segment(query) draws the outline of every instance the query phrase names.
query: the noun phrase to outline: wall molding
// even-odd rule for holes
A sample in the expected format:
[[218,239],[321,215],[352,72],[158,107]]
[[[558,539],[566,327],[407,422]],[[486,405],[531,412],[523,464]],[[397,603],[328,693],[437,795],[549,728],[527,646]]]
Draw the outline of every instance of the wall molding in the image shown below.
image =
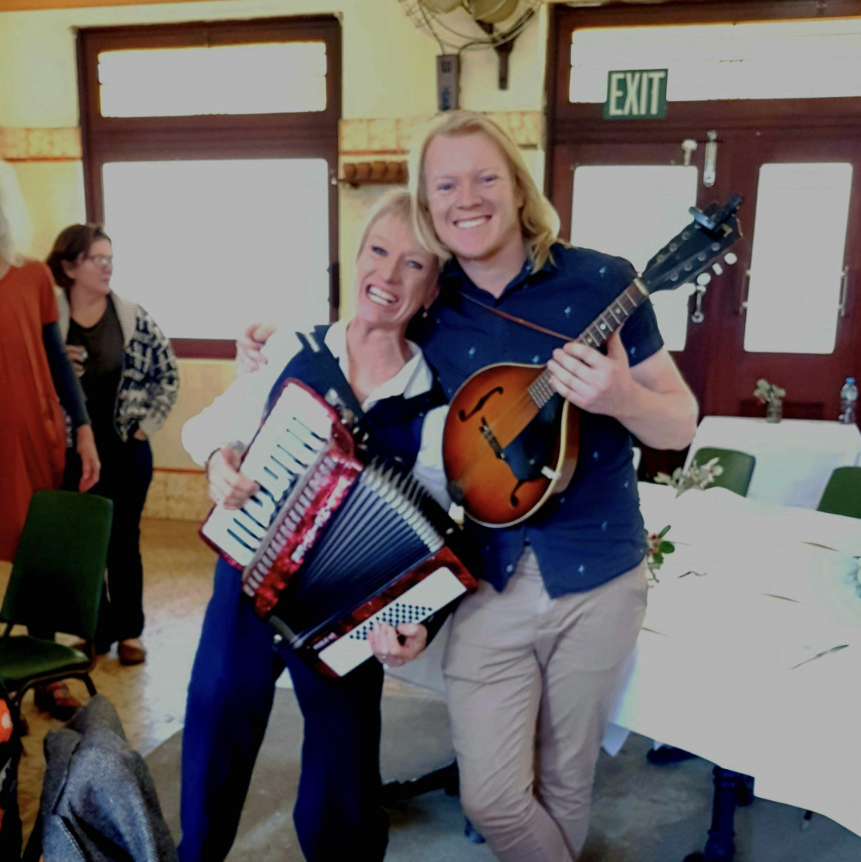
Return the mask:
[[[404,156],[408,154],[414,138],[432,117],[428,115],[419,117],[383,119],[346,119],[339,122],[339,152],[342,157],[351,159],[372,156]],[[499,124],[520,147],[528,149],[539,148],[542,144],[542,112],[534,111],[489,112],[487,116]]]
[[[340,120],[339,125],[339,155],[349,160],[369,157],[406,156],[414,137],[431,118],[430,116],[390,119],[380,118]],[[0,158],[10,162],[78,161],[82,159],[81,135],[79,128],[13,128],[0,126]],[[524,149],[535,149],[542,146],[542,115],[540,111],[512,111],[486,114],[505,129],[517,144]]]
[[81,131],[77,128],[10,128],[0,127],[0,158],[10,162],[71,161],[80,161],[82,157]]

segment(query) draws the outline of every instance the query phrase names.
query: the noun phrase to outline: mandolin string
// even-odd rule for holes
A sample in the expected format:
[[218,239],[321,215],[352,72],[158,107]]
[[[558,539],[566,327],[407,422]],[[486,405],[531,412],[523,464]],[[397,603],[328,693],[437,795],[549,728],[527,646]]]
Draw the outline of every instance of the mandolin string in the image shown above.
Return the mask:
[[[508,408],[499,414],[494,421],[488,423],[488,428],[495,433],[500,424],[516,416],[531,405],[537,408],[536,412],[541,409],[535,403],[535,399],[531,396],[528,389],[516,400],[512,401]],[[610,326],[610,336],[617,330],[605,320],[606,311],[597,317],[572,341],[590,347],[596,346],[585,343],[588,335],[593,341],[601,340],[601,344],[597,345],[596,349],[606,340],[600,328],[602,321],[605,326]],[[632,297],[628,295],[628,287],[616,298],[615,303],[626,314],[625,321],[636,310],[638,305]],[[629,313],[619,301],[622,295],[626,295],[634,307]],[[596,338],[592,333],[593,329],[597,331],[600,338]],[[541,375],[540,375],[528,385],[533,386]],[[531,416],[524,427],[536,417]],[[546,364],[541,374],[548,370]],[[606,307],[611,308],[613,303]]]

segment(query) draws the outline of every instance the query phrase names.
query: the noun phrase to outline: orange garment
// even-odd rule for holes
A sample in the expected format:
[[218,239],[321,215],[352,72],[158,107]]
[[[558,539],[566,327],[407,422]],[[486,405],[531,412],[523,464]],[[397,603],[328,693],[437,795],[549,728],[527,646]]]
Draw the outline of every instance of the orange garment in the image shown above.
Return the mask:
[[39,262],[29,262],[20,267],[12,267],[0,281],[0,455],[0,560],[12,560],[16,551],[32,494],[37,490],[59,488],[62,480],[65,456],[65,432],[64,421],[43,343],[42,326],[58,321],[58,313],[51,276],[46,267]]

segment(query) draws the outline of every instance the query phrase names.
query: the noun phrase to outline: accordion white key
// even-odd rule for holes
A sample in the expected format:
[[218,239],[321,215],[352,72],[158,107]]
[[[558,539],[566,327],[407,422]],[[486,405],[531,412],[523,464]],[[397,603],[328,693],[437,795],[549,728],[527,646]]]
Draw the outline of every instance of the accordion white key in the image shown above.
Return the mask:
[[290,379],[244,455],[240,472],[261,487],[239,511],[214,508],[201,529],[202,536],[229,562],[242,571],[243,589],[252,601],[256,612],[270,622],[285,640],[323,673],[341,677],[371,656],[366,634],[375,622],[421,622],[476,586],[475,580],[445,541],[456,532],[453,524],[414,477],[400,465],[372,459],[366,464],[357,456],[352,436],[333,409],[301,382]]

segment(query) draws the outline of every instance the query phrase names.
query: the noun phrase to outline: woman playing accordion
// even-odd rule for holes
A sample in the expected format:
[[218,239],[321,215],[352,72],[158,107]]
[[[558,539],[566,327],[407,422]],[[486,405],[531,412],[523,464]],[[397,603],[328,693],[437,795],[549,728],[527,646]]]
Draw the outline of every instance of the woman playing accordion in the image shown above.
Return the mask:
[[[277,644],[273,627],[255,611],[242,589],[240,572],[223,559],[216,566],[214,592],[207,609],[189,688],[182,757],[181,840],[179,851],[182,862],[223,861],[232,844],[273,701],[275,682],[286,665],[305,719],[302,769],[294,818],[301,849],[309,862],[335,859],[362,848],[362,859],[382,860],[387,844],[388,819],[381,807],[379,757],[383,663],[397,667],[420,655],[440,615],[428,623],[379,624],[366,636],[378,661],[366,661],[342,678],[327,678],[314,670],[285,644]],[[317,329],[319,351],[274,337],[267,346],[268,362],[265,371],[240,377],[217,401],[184,426],[183,443],[194,459],[206,466],[212,501],[222,509],[240,509],[259,487],[239,471],[242,450],[252,441],[270,396],[289,377],[324,396],[327,377],[321,370],[321,359],[333,368],[333,359],[372,427],[364,445],[370,455],[384,455],[407,466],[443,504],[445,495],[439,448],[446,400],[418,346],[406,340],[406,326],[419,309],[432,303],[437,291],[438,259],[424,250],[411,231],[409,194],[397,190],[384,197],[369,218],[360,245],[356,269],[356,315],[348,322]]]

